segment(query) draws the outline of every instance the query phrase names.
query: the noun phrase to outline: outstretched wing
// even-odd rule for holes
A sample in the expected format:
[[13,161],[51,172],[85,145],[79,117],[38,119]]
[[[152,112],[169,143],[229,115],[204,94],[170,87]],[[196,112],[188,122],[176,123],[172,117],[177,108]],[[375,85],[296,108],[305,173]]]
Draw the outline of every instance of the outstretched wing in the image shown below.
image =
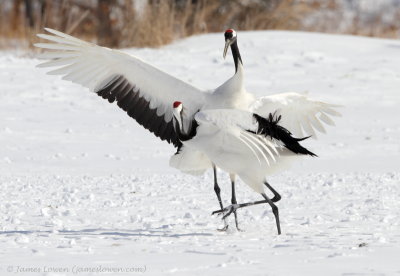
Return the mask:
[[50,41],[52,43],[39,43],[34,46],[51,50],[41,54],[41,58],[51,60],[38,65],[38,67],[61,67],[47,73],[54,75],[62,75],[64,79],[80,84],[88,88],[111,103],[116,101],[118,106],[125,111],[140,124],[160,138],[179,147],[180,143],[174,130],[172,122],[172,103],[177,100],[184,103],[187,114],[187,118],[191,118],[193,114],[199,110],[204,103],[204,93],[198,89],[154,67],[135,57],[116,50],[98,46],[81,40],[58,31],[46,28],[46,30],[54,35],[38,34],[39,37]]
[[341,114],[334,109],[339,106],[311,100],[307,96],[296,93],[283,93],[274,95],[262,97],[255,101],[250,108],[252,112],[259,114],[263,117],[267,117],[270,113],[283,116],[282,117],[279,124],[289,130],[294,136],[298,137],[311,136],[316,139],[316,131],[323,133],[327,133],[323,124],[334,126],[335,125],[331,117],[334,116],[341,116]]

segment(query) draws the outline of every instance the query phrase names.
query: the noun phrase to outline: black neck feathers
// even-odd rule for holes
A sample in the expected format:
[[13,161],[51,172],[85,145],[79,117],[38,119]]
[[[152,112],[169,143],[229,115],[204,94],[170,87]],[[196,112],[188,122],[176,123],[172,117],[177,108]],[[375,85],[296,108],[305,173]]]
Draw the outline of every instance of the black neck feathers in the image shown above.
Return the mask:
[[238,68],[238,63],[241,62],[239,63],[243,64],[242,61],[239,50],[237,42],[237,40],[235,40],[231,45],[231,49],[235,65],[235,73],[237,72]]
[[177,135],[179,141],[187,141],[193,138],[197,133],[197,129],[198,125],[197,121],[193,119],[190,125],[189,129],[187,133],[184,133],[181,129],[181,127],[175,117],[172,119],[175,120],[174,128]]

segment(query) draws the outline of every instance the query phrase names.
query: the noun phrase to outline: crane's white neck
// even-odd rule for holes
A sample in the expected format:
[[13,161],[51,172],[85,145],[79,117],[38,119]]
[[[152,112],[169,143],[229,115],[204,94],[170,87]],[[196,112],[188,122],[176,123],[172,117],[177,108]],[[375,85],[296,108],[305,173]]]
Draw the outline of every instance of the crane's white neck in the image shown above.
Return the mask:
[[180,134],[184,134],[183,125],[183,117],[182,106],[177,107],[179,108],[174,108],[173,111],[173,118],[174,118],[173,122],[176,133]]
[[[177,112],[179,113],[174,112],[173,120],[173,124],[176,135],[177,134],[178,138],[181,142],[189,140],[193,138],[196,134],[196,133],[197,124],[193,118],[190,122],[190,120],[187,119],[189,118],[184,118],[184,112]],[[188,124],[187,126],[186,124],[186,132],[185,129],[184,124],[185,120]]]

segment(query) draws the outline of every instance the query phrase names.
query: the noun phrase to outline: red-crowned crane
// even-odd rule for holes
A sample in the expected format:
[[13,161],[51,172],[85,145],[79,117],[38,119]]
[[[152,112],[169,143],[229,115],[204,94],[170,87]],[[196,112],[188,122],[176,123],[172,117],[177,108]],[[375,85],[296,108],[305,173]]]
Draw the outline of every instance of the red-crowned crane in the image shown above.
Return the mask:
[[[323,123],[334,126],[334,123],[330,116],[342,116],[334,108],[339,106],[316,101],[314,101],[301,94],[290,92],[292,93],[284,93],[261,97],[253,101],[245,110],[253,113],[257,116],[264,117],[271,119],[272,113],[278,119],[280,127],[286,128],[293,136],[297,137],[310,136],[317,139],[316,131],[326,133]],[[236,31],[232,29],[225,30],[225,45],[223,55],[224,59],[230,46],[235,66],[235,75],[230,79],[231,85],[231,89],[235,91],[244,90],[243,79],[243,64],[237,42],[237,36]],[[246,203],[237,205],[235,193],[235,174],[230,174],[232,189],[232,196],[231,201],[232,205],[219,211],[212,212],[219,213],[229,209],[229,212],[223,218],[234,212],[236,227],[238,228],[236,209],[255,204],[251,203]],[[283,158],[279,163],[269,167],[268,174],[271,174],[287,168],[295,158]],[[281,197],[271,186],[265,179],[264,181],[265,186],[274,194],[273,202],[279,201]],[[257,204],[265,202],[264,200],[256,203]]]
[[[305,131],[305,135],[314,135],[314,129],[324,132],[321,121],[330,124],[334,124],[328,115],[339,115],[330,105],[313,101],[302,95],[295,93],[280,94],[266,97],[255,100],[253,95],[245,90],[243,82],[243,67],[237,44],[236,32],[230,29],[225,32],[225,46],[224,55],[230,46],[235,64],[235,74],[212,93],[206,93],[156,68],[134,56],[86,42],[58,31],[46,28],[45,30],[53,35],[37,34],[52,43],[38,43],[34,46],[54,51],[45,51],[40,58],[50,60],[39,65],[39,67],[59,67],[48,74],[61,75],[65,79],[82,85],[110,102],[114,102],[140,124],[161,139],[173,144],[179,150],[170,158],[170,165],[184,172],[196,174],[200,174],[209,168],[214,168],[214,187],[221,209],[223,208],[220,192],[216,177],[216,168],[204,152],[185,147],[179,139],[173,125],[173,102],[178,101],[185,103],[185,115],[181,124],[182,128],[187,130],[192,128],[193,117],[199,110],[216,109],[230,109],[247,110],[265,117],[274,112],[278,116],[283,114],[280,124],[288,129],[297,137],[302,137],[301,128]],[[234,179],[231,186],[234,190]]]
[[[301,146],[298,142],[307,138],[294,138],[288,130],[278,124],[282,117],[271,114],[265,119],[257,114],[237,109],[212,109],[200,111],[195,114],[191,129],[186,130],[181,126],[185,116],[183,112],[183,104],[176,101],[173,105],[174,111],[174,126],[179,140],[188,147],[204,152],[216,166],[230,173],[233,184],[235,175],[237,175],[256,192],[261,194],[272,209],[276,220],[278,234],[281,234],[278,209],[274,203],[280,199],[280,195],[266,182],[266,176],[283,165],[290,159],[299,155],[306,155],[315,156],[315,154]],[[228,216],[238,208],[261,203],[254,202],[242,204],[233,203],[221,211],[229,211],[224,217]],[[264,184],[274,193],[274,198],[270,199],[264,192]],[[236,215],[235,217],[236,226],[239,230]]]

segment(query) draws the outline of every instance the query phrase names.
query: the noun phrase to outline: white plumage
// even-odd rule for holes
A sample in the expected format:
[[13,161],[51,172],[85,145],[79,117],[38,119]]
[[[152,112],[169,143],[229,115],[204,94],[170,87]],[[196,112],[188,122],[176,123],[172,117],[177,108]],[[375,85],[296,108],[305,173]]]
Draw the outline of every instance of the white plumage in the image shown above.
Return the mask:
[[299,155],[287,149],[281,141],[271,137],[267,137],[259,132],[260,126],[253,113],[236,109],[215,109],[211,110],[204,110],[197,113],[194,118],[198,125],[196,128],[196,135],[192,138],[182,143],[186,146],[205,153],[211,160],[218,167],[232,174],[236,174],[257,193],[264,193],[264,179],[273,172],[285,168],[285,165]]
[[[243,180],[255,179],[257,181],[244,181],[254,190],[259,193],[263,193],[263,184],[269,168],[278,164],[282,154],[285,155],[283,146],[278,141],[256,134],[258,125],[252,113],[239,110],[222,109],[218,110],[206,110],[196,114],[195,119],[199,124],[197,131],[197,135],[192,139],[183,143],[203,152],[220,168],[230,173],[236,174]],[[256,133],[248,132],[251,131]]]
[[323,125],[324,124],[334,126],[334,123],[330,116],[340,116],[340,113],[334,110],[338,106],[309,99],[306,95],[291,92],[262,97],[253,102],[249,108],[249,110],[262,116],[266,116],[270,113],[276,112],[276,115],[283,115],[279,124],[290,130],[293,135],[297,137],[310,136],[313,138],[317,138],[316,132],[327,133]]
[[62,75],[62,78],[82,85],[91,91],[96,92],[105,86],[111,79],[117,75],[121,75],[125,77],[131,85],[140,90],[139,95],[150,102],[150,108],[157,108],[157,115],[164,115],[166,121],[170,121],[172,117],[171,103],[178,100],[186,103],[188,112],[195,112],[205,104],[205,94],[201,91],[193,86],[174,77],[152,66],[136,57],[127,54],[120,51],[98,46],[73,37],[55,30],[47,28],[45,30],[55,35],[38,34],[39,37],[49,40],[56,43],[38,43],[34,46],[52,50],[57,50],[57,52],[46,52],[39,56],[43,59],[50,59],[50,61],[38,65],[38,67],[62,67],[47,73],[53,75]]

